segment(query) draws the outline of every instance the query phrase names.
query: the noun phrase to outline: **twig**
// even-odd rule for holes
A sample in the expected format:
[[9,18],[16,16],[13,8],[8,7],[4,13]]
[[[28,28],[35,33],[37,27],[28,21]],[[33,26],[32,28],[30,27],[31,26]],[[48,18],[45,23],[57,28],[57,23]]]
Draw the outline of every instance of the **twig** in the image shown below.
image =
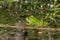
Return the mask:
[[3,27],[10,28],[8,27],[13,28],[24,29],[24,28],[27,29],[35,29],[45,31],[45,30],[52,31],[60,31],[60,28],[48,28],[36,27],[31,27],[33,26],[29,27],[29,26],[24,27],[14,26],[8,25],[0,24],[0,27]]

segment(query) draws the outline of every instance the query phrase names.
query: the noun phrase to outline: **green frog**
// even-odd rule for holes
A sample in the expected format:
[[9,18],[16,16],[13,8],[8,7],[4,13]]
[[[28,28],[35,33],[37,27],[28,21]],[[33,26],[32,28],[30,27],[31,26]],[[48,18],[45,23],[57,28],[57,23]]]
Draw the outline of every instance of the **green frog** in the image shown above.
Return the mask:
[[27,21],[26,25],[30,25],[37,26],[48,26],[49,23],[42,20],[43,19],[40,20],[32,15],[30,17],[26,17],[26,21]]

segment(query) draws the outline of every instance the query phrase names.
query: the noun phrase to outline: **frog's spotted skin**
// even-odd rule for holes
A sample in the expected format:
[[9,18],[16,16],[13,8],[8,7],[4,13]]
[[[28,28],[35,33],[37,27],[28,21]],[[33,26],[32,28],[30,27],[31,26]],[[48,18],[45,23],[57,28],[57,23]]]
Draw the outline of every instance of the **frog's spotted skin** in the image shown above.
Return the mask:
[[31,16],[26,18],[27,24],[25,25],[29,25],[38,26],[47,26],[48,24],[48,22],[44,22],[42,19],[40,20],[35,17],[31,15]]

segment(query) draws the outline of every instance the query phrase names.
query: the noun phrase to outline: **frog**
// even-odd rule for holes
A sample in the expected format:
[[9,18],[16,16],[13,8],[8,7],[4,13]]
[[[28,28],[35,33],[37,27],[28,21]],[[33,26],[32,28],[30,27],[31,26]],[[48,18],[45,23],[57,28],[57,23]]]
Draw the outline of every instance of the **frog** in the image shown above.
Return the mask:
[[40,19],[40,20],[34,16],[32,15],[28,17],[26,17],[27,24],[26,22],[26,25],[30,26],[28,25],[39,26],[46,26],[50,23],[43,21],[43,19]]

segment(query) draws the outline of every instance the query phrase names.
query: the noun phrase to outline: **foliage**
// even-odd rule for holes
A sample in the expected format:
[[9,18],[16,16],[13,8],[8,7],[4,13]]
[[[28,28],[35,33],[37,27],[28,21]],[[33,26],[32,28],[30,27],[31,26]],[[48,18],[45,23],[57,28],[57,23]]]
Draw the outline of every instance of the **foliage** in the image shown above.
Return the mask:
[[[52,27],[53,26],[53,27],[59,27],[60,26],[60,14],[59,14],[60,13],[60,0],[19,0],[18,1],[16,0],[16,1],[13,1],[13,0],[3,0],[3,1],[0,1],[0,5],[2,5],[0,7],[2,6],[2,8],[0,8],[1,9],[1,14],[3,14],[3,15],[12,15],[8,17],[10,19],[10,18],[13,18],[9,22],[5,22],[5,23],[10,23],[11,22],[12,23],[12,20],[15,20],[13,23],[18,22],[20,20],[20,18],[24,20],[26,19],[27,22],[29,22],[30,25],[34,25],[34,26],[44,26],[45,25],[45,26],[51,26]],[[4,23],[5,19],[3,18],[1,19],[2,21],[1,22]],[[31,18],[31,14],[33,16],[33,18]],[[4,13],[6,14],[3,14],[3,12],[2,11],[5,11]],[[28,20],[30,20],[30,22]],[[7,12],[7,11],[9,11]],[[30,18],[28,19],[28,18]],[[31,20],[33,20],[31,21]],[[48,22],[46,23],[46,22]],[[43,25],[43,24],[45,24]],[[6,13],[7,13],[7,14]],[[1,17],[1,16],[0,16]],[[30,16],[30,17],[29,16]],[[16,21],[17,20],[17,21]],[[27,24],[28,25],[28,24]],[[48,25],[49,24],[49,25]]]
[[[25,23],[28,26],[40,27],[41,26],[41,27],[44,26],[45,27],[45,26],[49,26],[49,27],[60,27],[60,0],[0,0],[0,23],[2,23],[2,24],[9,24],[9,25],[14,25],[17,22],[17,25],[19,21],[24,21],[22,23]],[[42,37],[42,40],[45,40],[45,39],[48,40],[48,37],[49,35],[48,35],[49,34],[43,31],[42,35],[38,33],[40,33],[40,31],[42,31],[42,30],[39,30],[39,31],[35,30],[34,29],[32,30],[30,29],[30,31],[29,30],[27,30],[28,31],[28,34],[30,36],[30,38],[32,38],[32,40],[38,40],[34,38],[37,37],[37,35],[40,36],[40,38]],[[10,28],[7,28],[7,30],[5,28],[0,28],[0,30],[4,30],[3,32],[1,31],[2,33],[4,33],[4,36],[5,34],[7,35],[7,34],[10,34],[11,33],[11,34],[14,34],[16,32],[16,30],[12,30],[13,28],[11,29]],[[51,32],[51,36],[55,38],[51,38],[55,40],[57,40],[57,39],[54,39],[60,37],[59,35],[60,33],[57,33],[55,32],[55,33],[54,32]],[[11,32],[11,30],[14,32]],[[22,35],[23,33],[21,33]],[[18,29],[18,30],[21,31]],[[17,34],[18,35],[18,33]],[[52,33],[54,33],[52,34]],[[21,38],[19,37],[19,38]],[[21,26],[21,25],[20,25]],[[7,32],[7,33],[6,32]],[[20,32],[19,32],[20,33]],[[39,38],[39,37],[38,38]],[[59,40],[59,39],[58,40]]]

